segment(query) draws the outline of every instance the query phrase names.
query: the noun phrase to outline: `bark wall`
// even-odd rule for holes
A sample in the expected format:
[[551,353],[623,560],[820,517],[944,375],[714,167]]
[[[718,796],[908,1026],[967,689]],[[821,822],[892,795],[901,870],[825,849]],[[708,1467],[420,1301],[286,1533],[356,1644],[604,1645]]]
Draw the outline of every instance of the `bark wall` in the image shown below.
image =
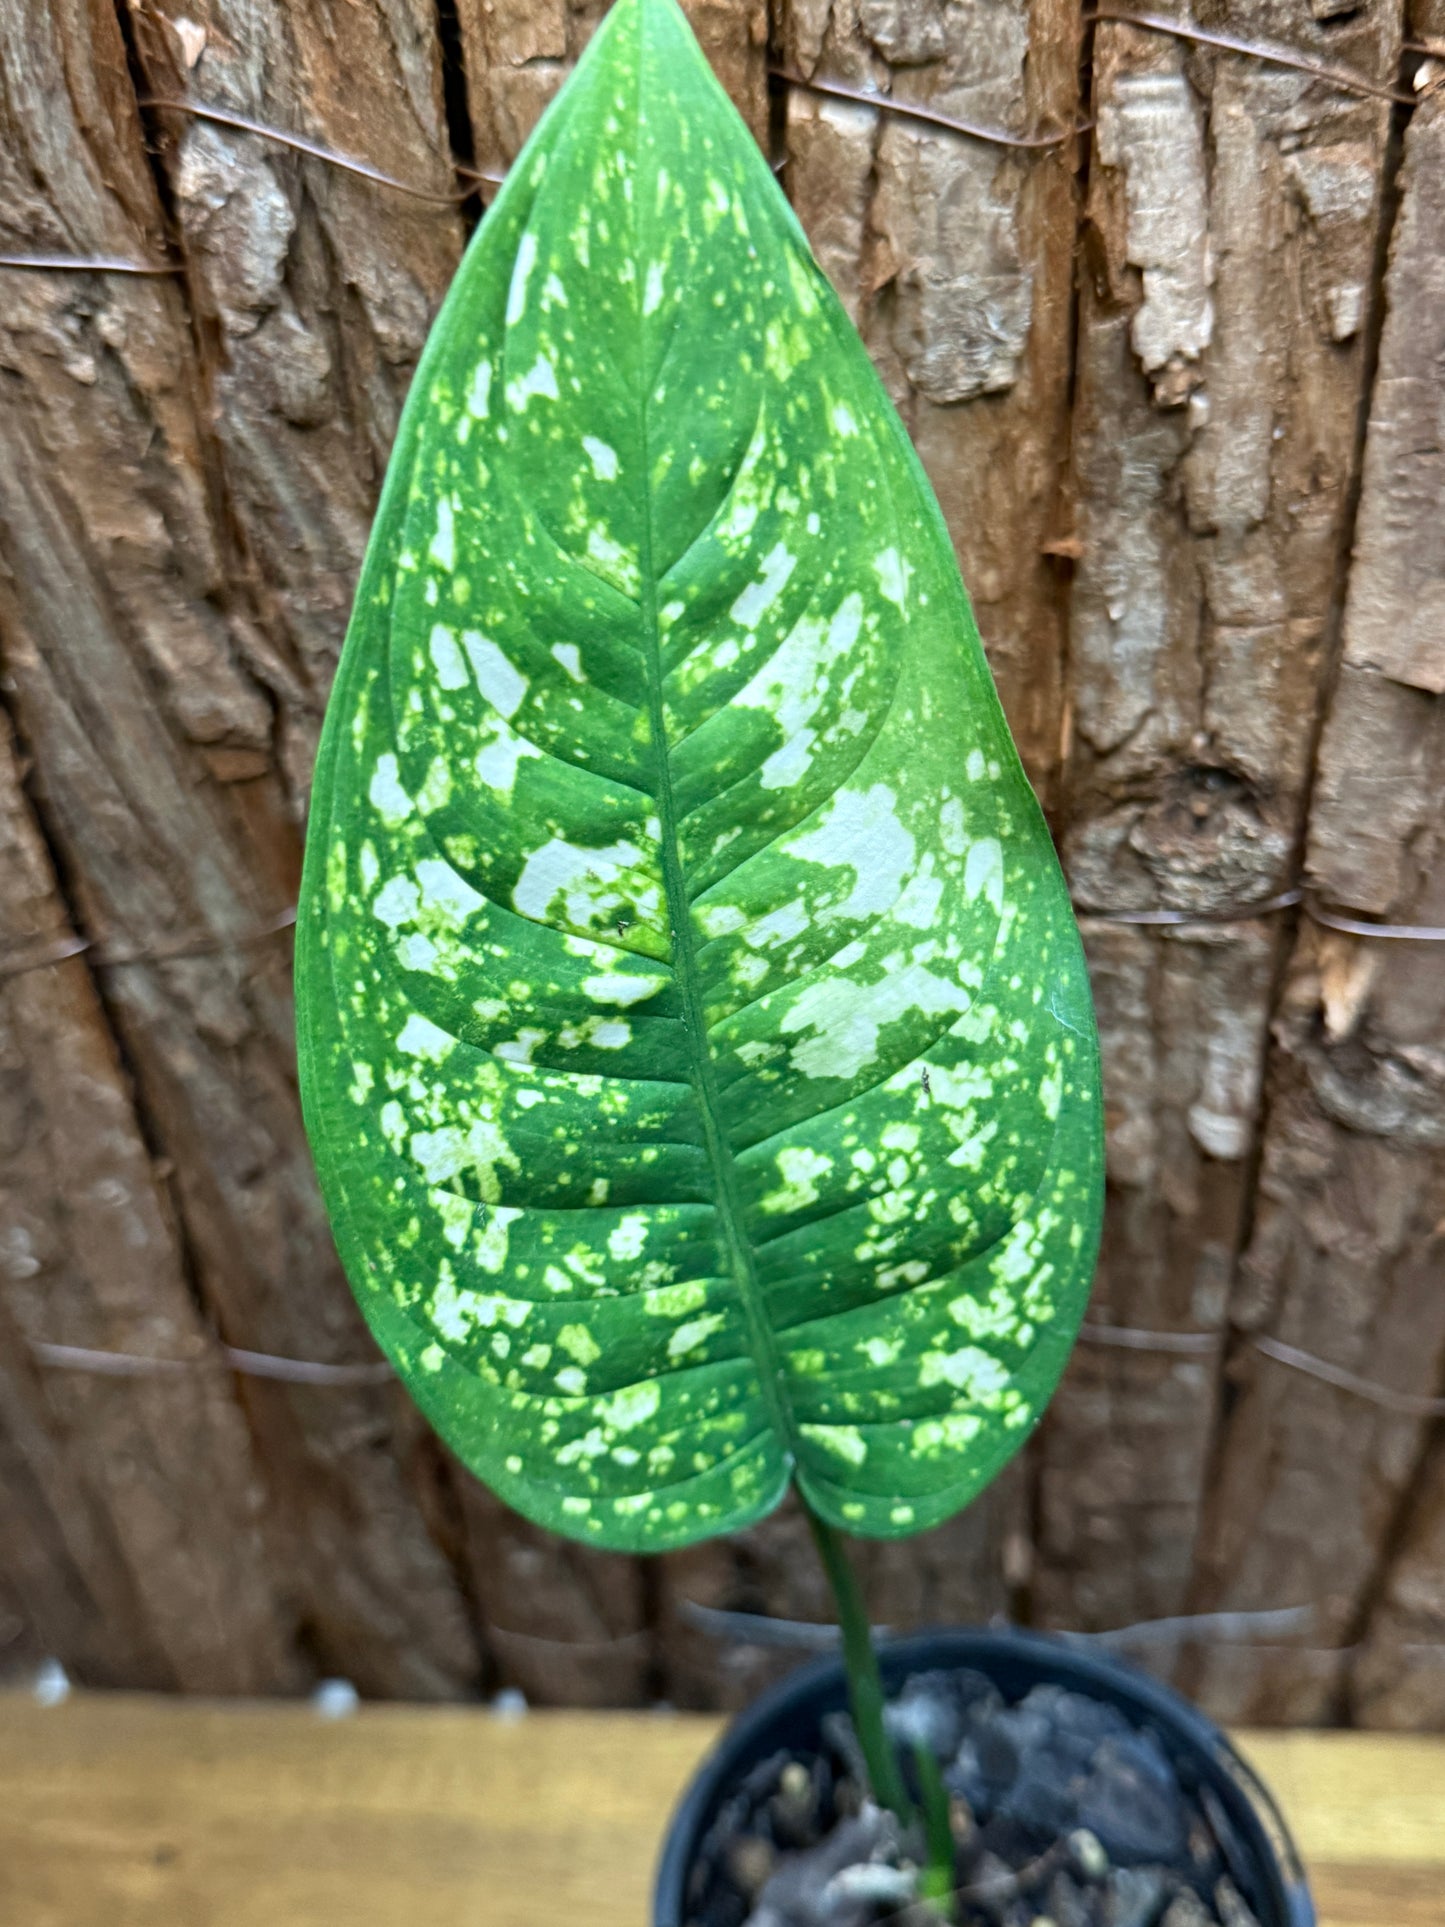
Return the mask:
[[[896,1626],[1005,1614],[1098,1628],[1189,1610],[1313,1608],[1288,1650],[1196,1642],[1163,1661],[1231,1716],[1445,1723],[1445,1457],[1422,1405],[1445,1381],[1445,974],[1439,949],[1327,931],[1297,913],[1236,914],[1299,883],[1354,919],[1445,923],[1445,665],[1436,615],[1445,569],[1445,109],[1411,40],[1445,40],[1441,0],[1200,5],[1177,21],[1359,76],[1363,88],[1137,25],[1087,22],[1073,0],[685,0],[710,57],[771,158],[914,436],[944,505],[1014,732],[1057,831],[1086,932],[1105,1042],[1112,1188],[1094,1322],[1183,1336],[1189,1351],[1083,1347],[1032,1457],[946,1529],[861,1555],[875,1617]],[[467,169],[504,172],[605,10],[604,0],[308,0],[259,11],[242,0],[0,0],[0,251],[149,262],[154,275],[0,271],[0,1523],[0,1660],[53,1653],[87,1679],[214,1691],[288,1691],[336,1671],[376,1694],[454,1695],[509,1682],[544,1700],[738,1705],[799,1651],[739,1637],[738,1614],[827,1618],[805,1529],[788,1509],[749,1536],[646,1566],[565,1546],[517,1521],[452,1465],[390,1385],[279,1383],[235,1374],[224,1346],[337,1365],[374,1357],[331,1252],[298,1126],[284,914],[294,897],[311,754],[400,400],[478,205]],[[1255,1338],[1282,1340],[1403,1397],[1387,1407],[1262,1356]],[[46,1344],[158,1357],[177,1369],[137,1378],[63,1368]],[[188,102],[359,158],[394,186],[186,109]],[[828,92],[838,86],[994,132],[981,139]],[[1419,80],[1413,114],[1383,96]]]
[[[347,554],[305,517],[332,512],[325,480],[287,445],[284,408],[257,360],[271,326],[285,337],[278,364],[308,366],[289,251],[319,195],[352,189],[256,172],[251,150],[214,160],[209,238],[186,250],[184,223],[203,167],[182,154],[148,158],[127,42],[114,10],[76,3],[16,12],[3,33],[7,248],[167,262],[167,200],[179,210],[184,276],[11,274],[4,313],[0,615],[5,637],[5,699],[28,766],[28,790],[66,896],[49,914],[11,893],[6,911],[47,931],[68,917],[103,952],[163,958],[95,969],[84,957],[68,967],[118,1113],[110,1146],[101,1108],[76,1102],[29,1151],[49,1164],[54,1216],[70,1217],[92,1164],[114,1191],[112,1211],[151,1215],[165,1263],[136,1251],[132,1336],[179,1343],[193,1326],[255,1351],[334,1361],[371,1353],[336,1263],[310,1175],[296,1107],[287,942],[251,940],[294,899],[299,863],[298,756],[286,756],[287,659],[312,666],[313,710],[336,646],[378,463],[353,482],[351,454],[334,462],[354,500]],[[452,1693],[468,1685],[479,1661],[456,1577],[429,1534],[403,1450],[414,1421],[393,1389],[340,1391],[257,1383],[219,1385],[231,1441],[249,1434],[266,1479],[270,1556],[232,1590],[225,1565],[208,1582],[225,1615],[219,1646],[250,1639],[251,1595],[275,1593],[288,1638],[242,1666],[249,1686],[288,1683],[303,1651],[381,1692]],[[34,1339],[74,1339],[82,1328],[80,1289],[120,1291],[118,1257],[97,1231],[83,1271],[59,1242],[37,1243],[22,1325]],[[452,259],[430,240],[430,283],[395,337],[390,415],[337,391],[334,416],[379,452]],[[265,563],[285,608],[327,612],[327,642],[297,645],[287,624],[253,598],[249,543],[271,536],[263,510],[289,494],[298,518]],[[183,42],[187,86],[223,86],[238,45],[262,95],[246,7]],[[50,1398],[97,1479],[114,1447],[77,1409],[82,1380],[49,1378]],[[248,290],[247,327],[218,342],[203,291],[212,250],[221,249],[228,291]],[[25,1005],[54,981],[30,972],[6,983],[14,1022],[46,1100],[55,1057],[26,1026]],[[176,1534],[200,1533],[208,1480],[202,1460],[184,1497],[185,1435],[170,1437]],[[324,298],[327,327],[354,298],[359,267]],[[272,237],[270,293],[249,272],[259,235]],[[131,1391],[137,1426],[151,1393],[114,1382],[102,1395],[117,1410]],[[245,1469],[215,1473],[216,1492],[250,1485]],[[137,45],[156,41],[160,16],[145,9]],[[386,233],[368,200],[360,230]],[[373,272],[391,274],[391,251],[376,250]],[[329,272],[338,255],[313,241]]]
[[[1445,1374],[1445,967],[1438,945],[1386,942],[1305,926],[1294,948],[1275,1018],[1270,1102],[1254,1227],[1241,1271],[1235,1322],[1244,1333],[1266,1332],[1404,1394],[1428,1400]],[[1440,532],[1445,461],[1445,101],[1422,104],[1407,131],[1377,377],[1373,386],[1358,527],[1345,611],[1343,654],[1322,741],[1307,852],[1307,877],[1323,901],[1353,917],[1424,925],[1445,923],[1445,636],[1433,616],[1445,578]],[[1197,1672],[1210,1697],[1238,1718],[1315,1719],[1339,1709],[1346,1686],[1347,1648],[1361,1639],[1355,1693],[1368,1718],[1415,1723],[1440,1699],[1439,1465],[1424,1468],[1431,1430],[1423,1416],[1374,1408],[1245,1351],[1235,1374],[1235,1406],[1222,1433],[1199,1576],[1208,1603],[1313,1602],[1316,1615],[1297,1652],[1200,1657]],[[1392,1565],[1381,1573],[1379,1551],[1400,1539]]]
[[[1074,726],[1062,847],[1097,980],[1106,1066],[1111,1205],[1093,1315],[1113,1325],[1225,1335],[1234,1262],[1250,1216],[1268,1022],[1286,929],[1280,918],[1187,924],[1161,932],[1092,922],[1088,910],[1174,911],[1210,917],[1271,898],[1292,884],[1310,783],[1318,714],[1333,662],[1332,605],[1344,562],[1389,114],[1386,102],[1325,88],[1306,75],[1133,26],[1099,24],[1092,51],[1094,142],[1081,259],[1074,487],[1080,557],[1071,606],[1069,678]],[[1182,1612],[1188,1603],[1221,1382],[1209,1360],[1101,1350],[1080,1356],[1043,1441],[1038,1608],[1048,1622],[1106,1625]],[[1388,84],[1397,72],[1402,22],[1392,0],[1322,19],[1287,0],[1180,14]]]
[[1080,14],[1070,0],[979,0],[960,6],[790,0],[781,9],[781,60],[794,76],[877,92],[1022,139],[1062,136],[1051,148],[1013,148],[967,138],[795,86],[787,93],[787,187],[823,263],[857,322],[934,482],[958,548],[1003,699],[1030,776],[1051,802],[1058,774],[1063,706],[1064,598],[1053,546],[1064,538],[1060,487],[1067,450],[1076,190],[1072,131],[1079,117]]

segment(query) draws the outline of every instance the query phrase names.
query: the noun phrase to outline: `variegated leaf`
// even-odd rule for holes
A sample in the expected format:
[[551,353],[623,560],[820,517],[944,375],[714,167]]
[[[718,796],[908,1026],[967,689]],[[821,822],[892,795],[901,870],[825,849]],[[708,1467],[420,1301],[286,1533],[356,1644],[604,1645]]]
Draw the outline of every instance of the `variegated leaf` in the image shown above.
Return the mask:
[[505,1498],[530,1517],[597,1544],[660,1550],[758,1519],[795,1479],[823,1518],[864,1535],[900,1536],[955,1512],[1019,1446],[1049,1396],[1073,1340],[1095,1254],[1101,1181],[1097,1045],[1077,933],[1047,834],[1001,716],[939,511],[898,421],[762,158],[716,83],[673,0],[620,0],[487,214],[437,323],[401,428],[326,726],[310,829],[298,966],[303,1092],[311,1140],[347,1269],[375,1334],[445,1438]]

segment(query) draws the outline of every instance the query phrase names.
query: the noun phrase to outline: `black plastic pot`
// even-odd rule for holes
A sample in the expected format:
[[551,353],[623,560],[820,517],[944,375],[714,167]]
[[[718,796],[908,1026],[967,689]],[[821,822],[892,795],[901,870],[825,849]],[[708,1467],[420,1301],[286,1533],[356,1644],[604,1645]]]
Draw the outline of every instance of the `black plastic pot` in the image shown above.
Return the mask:
[[[1298,1857],[1274,1801],[1220,1730],[1174,1691],[1095,1648],[1025,1631],[947,1630],[883,1643],[879,1659],[890,1694],[912,1674],[935,1669],[970,1668],[991,1678],[1008,1701],[1016,1701],[1038,1684],[1055,1684],[1106,1702],[1138,1726],[1152,1728],[1167,1749],[1186,1790],[1211,1789],[1234,1836],[1225,1844],[1236,1884],[1263,1927],[1315,1927],[1316,1916]],[[800,1669],[764,1695],[733,1724],[685,1791],[665,1841],[654,1893],[653,1927],[686,1927],[689,1874],[722,1803],[750,1770],[782,1749],[807,1754],[817,1749],[823,1716],[846,1707],[846,1687],[840,1658],[826,1658]]]

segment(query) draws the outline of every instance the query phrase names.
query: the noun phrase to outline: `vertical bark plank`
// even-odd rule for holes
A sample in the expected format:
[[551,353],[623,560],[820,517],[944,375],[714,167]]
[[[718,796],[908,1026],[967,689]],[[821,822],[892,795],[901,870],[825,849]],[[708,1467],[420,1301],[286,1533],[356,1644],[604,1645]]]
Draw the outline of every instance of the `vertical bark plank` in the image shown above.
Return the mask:
[[0,1297],[0,1536],[7,1552],[0,1580],[0,1680],[10,1685],[22,1671],[44,1658],[58,1658],[71,1676],[91,1685],[174,1689],[176,1676],[155,1638],[109,1519],[74,1469],[23,1338]]
[[433,0],[299,0],[284,7],[253,7],[240,0],[127,0],[141,71],[154,96],[187,100],[253,119],[348,154],[436,198],[409,196],[252,135],[181,113],[160,112],[169,136],[162,156],[205,356],[210,421],[232,527],[267,625],[269,651],[261,670],[281,711],[291,783],[303,788],[309,774],[309,746],[336,662],[371,517],[402,401],[428,328],[458,260],[461,237],[442,96],[440,57]]
[[[1038,151],[992,145],[793,86],[787,100],[787,188],[821,261],[856,321],[941,498],[1006,712],[1031,778],[1048,806],[1054,799],[1062,721],[1065,605],[1061,579],[1047,549],[1066,535],[1060,489],[1067,447],[1075,212],[1074,139]],[[1078,118],[1079,12],[1068,0],[784,0],[782,40],[785,66],[800,81],[836,82],[1024,137],[1071,132]]]
[[[286,1606],[276,1595],[261,1533],[263,1496],[243,1418],[216,1350],[191,1297],[161,1182],[145,1148],[105,1020],[82,959],[15,969],[73,935],[24,796],[7,725],[0,732],[0,953],[12,962],[0,985],[0,1291],[7,1355],[0,1381],[9,1501],[20,1513],[6,1539],[11,1581],[25,1595],[36,1631],[78,1675],[219,1692],[277,1691],[302,1677]],[[175,1359],[173,1376],[126,1380],[55,1370],[42,1390],[26,1354],[26,1338]]]
[[[1155,1331],[1223,1332],[1241,1213],[1246,1206],[1244,1158],[1255,1122],[1276,936],[1262,920],[1220,929],[1196,924],[1154,933],[1083,919],[1103,1051],[1110,1192],[1090,1322]],[[1130,1351],[1083,1343],[1049,1414],[1039,1452],[1039,1566],[1033,1598],[1044,1623],[1105,1629],[1180,1612],[1190,1586],[1219,1366],[1218,1357]]]
[[[1348,613],[1343,676],[1400,688],[1402,749],[1413,760],[1423,752],[1413,692],[1439,699],[1445,692],[1445,650],[1437,617],[1445,575],[1445,543],[1440,524],[1445,458],[1445,375],[1440,364],[1445,331],[1445,215],[1440,190],[1445,173],[1445,59],[1424,62],[1416,77],[1424,95],[1406,130],[1397,217],[1385,290],[1387,311],[1368,433],[1366,469]],[[1418,803],[1412,796],[1391,805],[1396,789],[1370,761],[1361,772],[1346,768],[1340,743],[1323,758],[1314,836],[1319,846],[1341,841],[1346,847],[1327,872],[1320,857],[1321,883],[1348,884],[1356,901],[1360,890],[1399,882],[1408,859],[1400,843],[1418,835]],[[1415,32],[1437,45],[1445,31],[1445,0],[1434,0]],[[1361,796],[1349,786],[1363,773],[1373,777],[1373,788]],[[1369,874],[1378,860],[1390,865],[1371,887]],[[1343,691],[1335,711],[1347,715]],[[1412,761],[1412,778],[1424,772]]]
[[740,1711],[768,1686],[816,1654],[819,1645],[807,1634],[791,1645],[763,1636],[755,1643],[744,1629],[709,1620],[708,1612],[743,1615],[758,1614],[777,1620],[819,1625],[826,1640],[836,1619],[831,1598],[805,1519],[792,1496],[769,1520],[745,1533],[666,1555],[659,1561],[660,1595],[659,1649],[665,1698],[686,1708]]
[[[608,10],[611,0],[456,0],[478,167],[500,174],[508,168]],[[766,150],[769,120],[766,62],[768,33],[768,0],[682,0],[683,7],[718,76]]]
[[[1248,1332],[1267,1332],[1386,1387],[1427,1398],[1445,1386],[1445,962],[1440,946],[1356,937],[1303,924],[1277,1023],[1260,1197],[1236,1317]],[[1445,99],[1421,104],[1408,130],[1345,622],[1343,662],[1323,737],[1308,853],[1308,882],[1324,903],[1358,919],[1445,926],[1445,641],[1438,620],[1445,556]],[[1364,1633],[1358,1702],[1378,1722],[1405,1717],[1411,1679],[1441,1702],[1439,1581],[1427,1563],[1440,1544],[1439,1463],[1426,1478],[1372,1626],[1360,1621],[1379,1585],[1373,1575],[1429,1436],[1428,1424],[1245,1354],[1236,1407],[1223,1437],[1202,1571],[1206,1604],[1313,1604],[1307,1651],[1237,1656],[1200,1667],[1199,1681],[1222,1712],[1243,1719],[1313,1719],[1337,1709],[1345,1647]],[[1433,1670],[1389,1672],[1430,1628],[1438,1646]],[[1445,10],[1438,6],[1419,32],[1445,33]]]
[[[1064,845],[1070,884],[1083,911],[1170,909],[1207,915],[1266,899],[1293,883],[1355,460],[1388,104],[1250,56],[1188,45],[1175,36],[1101,22],[1094,37],[1094,135],[1082,276],[1074,466],[1079,564],[1072,597],[1069,692],[1073,726]],[[1102,1013],[1111,1180],[1108,1222],[1093,1316],[1103,1323],[1223,1333],[1232,1263],[1245,1232],[1268,1013],[1286,925],[1260,920],[1157,932],[1085,923]],[[1081,1348],[1044,1433],[1038,1606],[1046,1622],[1109,1625],[1182,1610],[1187,1601],[1218,1396],[1218,1375],[1205,1360]],[[1286,49],[1384,85],[1394,82],[1402,25],[1398,0],[1376,0],[1347,14],[1273,0],[1179,9],[1180,20]]]
[[[254,677],[258,632],[229,593],[210,462],[194,399],[202,387],[179,291],[171,281],[36,273],[7,276],[0,393],[0,617],[8,701],[33,768],[32,787],[79,928],[102,947],[143,958],[103,971],[106,1008],[134,1077],[150,1149],[171,1164],[186,1255],[196,1289],[230,1343],[322,1361],[372,1355],[334,1256],[312,1180],[296,1103],[286,937],[253,940],[294,899],[300,847],[292,800],[273,765],[271,698]],[[322,1663],[373,1691],[452,1692],[470,1682],[478,1660],[454,1574],[432,1542],[391,1441],[401,1393],[250,1383],[245,1402],[275,1505],[276,1548],[288,1598]],[[157,259],[163,248],[161,213],[145,155],[116,14],[100,0],[72,0],[40,10],[0,6],[2,213],[9,248]]]
[[1437,1440],[1412,1499],[1408,1521],[1352,1669],[1348,1705],[1353,1720],[1361,1726],[1436,1732],[1445,1731],[1445,1449]]
[[915,1539],[871,1543],[859,1548],[859,1567],[874,1622],[903,1633],[939,1626],[983,1624],[1012,1617],[1013,1595],[1028,1583],[1031,1555],[1028,1528],[1028,1479],[1025,1461],[1015,1460],[981,1500],[940,1527]]
[[519,1688],[534,1705],[641,1706],[650,1695],[654,1648],[642,1562],[625,1556],[602,1554],[564,1540],[524,1520],[468,1475],[460,1473],[471,1582],[499,1683]]

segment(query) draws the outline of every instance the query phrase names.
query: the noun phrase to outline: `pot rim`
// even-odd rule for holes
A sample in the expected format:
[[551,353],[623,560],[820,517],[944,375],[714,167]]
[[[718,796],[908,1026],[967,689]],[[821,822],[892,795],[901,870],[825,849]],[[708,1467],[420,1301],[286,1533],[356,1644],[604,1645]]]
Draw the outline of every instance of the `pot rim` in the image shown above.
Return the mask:
[[[1274,1797],[1219,1727],[1172,1688],[1124,1660],[1070,1635],[1015,1628],[944,1628],[878,1640],[880,1668],[890,1691],[913,1673],[967,1666],[984,1673],[1034,1671],[1030,1684],[1058,1683],[1118,1706],[1138,1722],[1155,1721],[1197,1766],[1199,1781],[1213,1790],[1255,1862],[1273,1916],[1260,1927],[1316,1927],[1316,1916],[1299,1856]],[[815,1725],[823,1713],[846,1704],[842,1656],[832,1652],[803,1665],[772,1686],[732,1721],[684,1790],[665,1835],[654,1888],[653,1927],[685,1927],[687,1881],[701,1841],[731,1782],[784,1742],[781,1732],[798,1723]]]

